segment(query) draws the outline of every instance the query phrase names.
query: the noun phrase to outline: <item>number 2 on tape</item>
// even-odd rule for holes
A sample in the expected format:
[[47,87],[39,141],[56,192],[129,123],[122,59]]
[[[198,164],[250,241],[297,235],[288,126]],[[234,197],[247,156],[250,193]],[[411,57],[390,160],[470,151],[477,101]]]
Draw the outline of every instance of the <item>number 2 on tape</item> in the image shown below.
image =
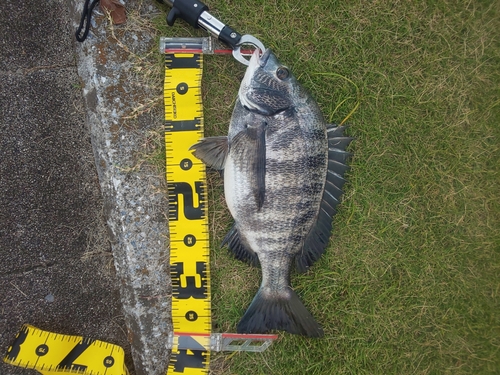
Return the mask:
[[34,369],[45,375],[74,373],[98,375],[127,375],[128,372],[124,364],[124,352],[121,347],[94,339],[77,336],[63,335],[41,330],[30,325],[24,325],[9,348],[4,358],[5,362],[16,366]]

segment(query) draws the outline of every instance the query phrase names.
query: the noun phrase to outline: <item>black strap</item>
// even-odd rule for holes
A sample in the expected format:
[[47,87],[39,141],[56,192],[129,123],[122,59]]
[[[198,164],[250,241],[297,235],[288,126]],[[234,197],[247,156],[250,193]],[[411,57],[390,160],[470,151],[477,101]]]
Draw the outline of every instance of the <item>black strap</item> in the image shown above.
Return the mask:
[[[93,0],[89,7],[90,0],[85,0],[85,2],[79,26],[75,34],[77,42],[83,42],[87,38],[89,31],[91,21],[91,17],[93,10],[99,1],[100,0]],[[83,36],[80,36],[83,28],[84,28]],[[85,29],[84,27],[85,22]]]

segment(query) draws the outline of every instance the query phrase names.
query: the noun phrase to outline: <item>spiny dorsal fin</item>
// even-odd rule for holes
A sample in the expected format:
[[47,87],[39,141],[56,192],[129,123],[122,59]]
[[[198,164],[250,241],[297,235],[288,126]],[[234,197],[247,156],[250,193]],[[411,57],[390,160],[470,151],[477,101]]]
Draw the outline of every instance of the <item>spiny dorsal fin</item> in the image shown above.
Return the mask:
[[207,166],[219,170],[223,170],[228,152],[228,140],[227,136],[218,136],[216,137],[211,137],[205,138],[200,141],[194,145],[188,150],[194,150],[193,153],[196,157],[204,162]]
[[349,168],[346,163],[348,159],[352,154],[345,150],[353,138],[344,136],[344,131],[347,126],[341,126],[329,125],[327,129],[328,143],[328,168],[325,186],[319,211],[316,222],[312,227],[304,242],[303,249],[296,257],[296,267],[299,272],[305,272],[313,263],[319,259],[328,244],[332,227],[333,217],[336,213],[336,206],[340,203],[341,195],[343,194],[342,187],[345,183],[344,174]]

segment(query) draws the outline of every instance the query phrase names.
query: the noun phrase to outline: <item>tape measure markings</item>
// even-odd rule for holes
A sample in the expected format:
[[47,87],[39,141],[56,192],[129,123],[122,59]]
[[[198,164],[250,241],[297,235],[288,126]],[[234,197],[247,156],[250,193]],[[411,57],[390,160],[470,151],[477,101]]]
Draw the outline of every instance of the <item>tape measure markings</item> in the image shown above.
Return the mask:
[[4,358],[5,362],[16,366],[33,369],[47,374],[51,373],[67,374],[76,372],[86,375],[127,375],[128,372],[124,364],[124,352],[121,347],[94,339],[79,336],[63,335],[41,330],[30,325],[24,325],[19,332]]
[[[209,244],[205,165],[195,158],[189,148],[203,137],[203,114],[201,90],[202,66],[202,55],[198,53],[177,54],[165,52],[165,79],[164,84],[165,122],[166,173],[169,202],[170,264],[172,287],[172,320],[174,335],[172,339],[172,355],[168,372],[190,374],[208,374],[211,324]],[[181,332],[193,332],[204,336],[183,335]]]

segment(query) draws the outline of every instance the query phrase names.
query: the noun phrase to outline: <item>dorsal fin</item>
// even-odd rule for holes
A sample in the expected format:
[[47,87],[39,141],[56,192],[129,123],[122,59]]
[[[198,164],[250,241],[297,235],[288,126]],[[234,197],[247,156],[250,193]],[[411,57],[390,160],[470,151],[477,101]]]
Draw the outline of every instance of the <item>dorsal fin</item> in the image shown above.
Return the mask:
[[304,242],[302,250],[296,257],[296,267],[299,272],[305,272],[323,253],[328,243],[332,227],[333,216],[336,214],[336,206],[340,203],[341,195],[343,194],[342,187],[345,184],[344,173],[350,168],[346,163],[351,154],[345,150],[353,138],[344,136],[345,126],[328,125],[327,129],[328,143],[328,168],[325,186],[322,199],[316,221],[312,227]]

